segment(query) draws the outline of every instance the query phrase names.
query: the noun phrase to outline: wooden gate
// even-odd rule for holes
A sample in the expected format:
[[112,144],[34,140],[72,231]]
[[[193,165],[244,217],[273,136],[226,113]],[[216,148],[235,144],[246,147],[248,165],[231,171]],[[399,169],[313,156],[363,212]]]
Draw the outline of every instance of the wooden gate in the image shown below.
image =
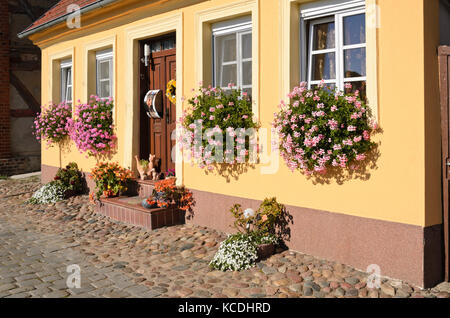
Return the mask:
[[449,125],[450,121],[450,102],[449,98],[450,88],[450,46],[442,46],[439,48],[440,88],[441,112],[442,140],[442,152],[443,172],[442,176],[443,182],[443,205],[444,211],[443,215],[444,223],[445,269],[445,280],[449,282],[450,269],[449,222],[449,213],[450,197],[449,193],[450,185],[450,129]]

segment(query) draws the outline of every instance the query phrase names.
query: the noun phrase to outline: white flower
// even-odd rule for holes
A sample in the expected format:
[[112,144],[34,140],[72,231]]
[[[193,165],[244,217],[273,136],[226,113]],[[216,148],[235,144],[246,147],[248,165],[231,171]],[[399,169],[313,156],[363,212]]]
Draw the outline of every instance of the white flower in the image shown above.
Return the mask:
[[59,183],[48,183],[35,192],[30,200],[31,203],[40,204],[44,204],[55,203],[59,201],[64,200],[65,196],[66,188]]
[[238,234],[229,236],[228,239],[221,243],[218,251],[210,263],[210,266],[218,270],[227,271],[229,270],[236,271],[246,270],[254,266],[256,260],[258,259],[257,250],[259,244],[278,244],[278,239],[274,236],[268,236],[257,239],[254,237],[247,235],[243,236]]
[[255,216],[255,211],[253,209],[249,208],[245,210],[243,214],[246,219],[247,219],[251,218]]

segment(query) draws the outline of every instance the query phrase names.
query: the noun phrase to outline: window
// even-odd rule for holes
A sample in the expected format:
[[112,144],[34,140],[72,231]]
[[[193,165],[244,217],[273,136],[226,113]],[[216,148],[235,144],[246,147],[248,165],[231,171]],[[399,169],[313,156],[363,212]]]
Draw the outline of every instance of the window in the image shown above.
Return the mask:
[[[366,39],[365,10],[360,9],[344,10],[335,12],[318,18],[306,19],[304,25],[306,26],[307,34],[306,40],[308,49],[307,62],[307,80],[310,87],[316,86],[323,79],[328,87],[335,88],[349,92],[359,90],[362,98],[366,99]],[[345,88],[346,83],[352,84],[352,89]]]
[[233,83],[235,88],[240,88],[251,96],[252,94],[252,29],[251,16],[238,19],[214,24],[212,28],[213,34],[213,47],[214,51],[213,58],[213,73],[214,85],[223,89],[228,89],[228,84]]
[[107,49],[109,50],[100,51],[96,53],[96,93],[98,97],[103,98],[107,98],[113,95],[113,54],[112,49]]
[[61,83],[60,82],[61,94],[61,101],[64,102],[72,102],[72,86],[73,88],[72,81],[72,61],[71,59],[69,60],[65,60],[61,61],[60,65],[61,73],[60,77]]
[[171,36],[166,38],[158,40],[152,40],[150,43],[150,49],[151,53],[154,53],[166,50],[175,49],[176,47],[176,40],[175,36]]

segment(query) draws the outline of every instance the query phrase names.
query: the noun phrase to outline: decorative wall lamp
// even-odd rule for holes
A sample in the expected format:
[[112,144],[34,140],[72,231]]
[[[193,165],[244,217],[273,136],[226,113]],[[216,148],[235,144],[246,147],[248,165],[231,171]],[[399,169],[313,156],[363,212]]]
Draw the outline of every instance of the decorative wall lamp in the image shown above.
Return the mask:
[[145,44],[144,47],[144,61],[146,68],[148,65],[148,64],[150,56],[150,46],[147,44]]

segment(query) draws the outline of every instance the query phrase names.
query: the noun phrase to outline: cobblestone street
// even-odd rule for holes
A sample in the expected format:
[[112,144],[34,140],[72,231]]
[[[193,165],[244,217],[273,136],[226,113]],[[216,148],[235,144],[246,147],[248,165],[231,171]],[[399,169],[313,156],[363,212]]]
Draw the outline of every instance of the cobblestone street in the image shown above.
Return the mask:
[[[432,297],[449,298],[449,284],[442,284],[430,290],[423,290],[402,282],[382,279],[381,289],[369,289],[366,285],[367,274],[344,265],[289,251],[282,251],[248,271],[240,272],[225,272],[211,271],[208,265],[225,235],[209,229],[188,225],[166,228],[150,232],[115,222],[94,213],[94,207],[88,203],[87,196],[77,197],[52,205],[28,205],[24,203],[39,186],[38,178],[33,179],[0,181],[0,297],[208,297],[277,297]],[[68,288],[66,283],[69,275],[67,267],[74,264],[79,265],[81,270],[81,288]]]

